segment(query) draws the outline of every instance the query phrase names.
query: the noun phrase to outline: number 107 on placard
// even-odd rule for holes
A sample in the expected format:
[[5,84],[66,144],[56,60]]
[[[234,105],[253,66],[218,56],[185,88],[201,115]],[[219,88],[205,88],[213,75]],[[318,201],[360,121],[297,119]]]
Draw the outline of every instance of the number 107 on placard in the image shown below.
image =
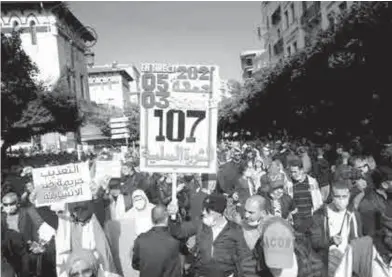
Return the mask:
[[[167,140],[173,142],[183,142],[184,140],[188,143],[195,143],[196,141],[195,134],[196,130],[201,122],[206,118],[206,110],[185,110],[187,111],[171,109],[167,111],[159,109],[154,109],[154,117],[158,118],[159,124],[158,135],[154,138],[158,142],[163,142]],[[194,118],[196,119],[191,126],[187,135],[186,132],[186,118]],[[166,116],[166,125],[164,129],[164,116]],[[177,130],[176,134],[174,134],[175,126],[177,126]]]

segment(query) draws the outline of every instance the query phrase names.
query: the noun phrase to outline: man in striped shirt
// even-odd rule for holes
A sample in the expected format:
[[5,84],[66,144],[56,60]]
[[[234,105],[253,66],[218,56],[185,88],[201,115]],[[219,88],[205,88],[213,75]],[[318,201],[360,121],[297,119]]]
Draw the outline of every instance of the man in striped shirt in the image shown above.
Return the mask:
[[314,212],[321,207],[323,203],[321,193],[318,185],[317,180],[305,173],[301,159],[292,159],[288,165],[293,181],[292,196],[294,204],[297,209],[297,213],[293,215],[294,222],[294,226],[297,231],[302,232],[306,230],[308,226],[307,225],[311,220],[313,213]]

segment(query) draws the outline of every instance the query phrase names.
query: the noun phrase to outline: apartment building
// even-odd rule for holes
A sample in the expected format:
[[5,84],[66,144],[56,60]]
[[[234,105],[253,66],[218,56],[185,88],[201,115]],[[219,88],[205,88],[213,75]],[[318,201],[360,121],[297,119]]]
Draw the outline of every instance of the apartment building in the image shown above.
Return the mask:
[[262,50],[249,50],[241,53],[240,55],[242,74],[243,79],[250,78],[252,77],[254,65],[254,58],[262,54],[263,54],[264,51]]
[[336,16],[346,10],[355,2],[349,1],[264,1],[261,4],[261,25],[259,28],[259,36],[265,49],[267,54],[260,57],[254,60],[254,64],[253,73],[260,71],[267,64],[272,65],[295,53],[306,46],[310,45],[312,41],[320,30],[324,30],[336,23]]

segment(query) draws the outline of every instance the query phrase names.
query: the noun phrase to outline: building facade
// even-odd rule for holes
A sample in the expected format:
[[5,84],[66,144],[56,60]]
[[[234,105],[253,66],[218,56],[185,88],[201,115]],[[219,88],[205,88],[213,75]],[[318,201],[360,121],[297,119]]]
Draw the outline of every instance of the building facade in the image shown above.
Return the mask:
[[266,64],[272,65],[295,53],[306,46],[310,45],[312,41],[319,31],[327,29],[336,22],[336,16],[349,8],[355,2],[349,1],[262,1],[261,6],[262,21],[259,30],[259,36],[266,51],[267,55],[261,57],[255,62],[255,66],[260,68]]
[[241,53],[240,55],[242,74],[243,79],[250,78],[252,77],[253,69],[254,66],[253,61],[256,56],[260,55],[265,51],[259,50],[249,50]]
[[232,88],[231,84],[228,80],[222,79],[220,81],[220,87],[219,92],[220,92],[218,97],[220,101],[225,98],[230,98],[231,96],[231,92]]
[[[62,2],[21,2],[11,1],[1,3],[1,32],[6,35],[10,35],[14,30],[19,31],[23,49],[29,56],[36,65],[39,71],[37,78],[49,89],[54,86],[57,82],[62,82],[62,87],[66,87],[69,93],[79,99],[89,100],[88,74],[85,53],[89,50],[87,46],[96,41],[96,36],[91,32],[89,28],[82,24]],[[58,148],[62,145],[66,144],[70,141],[74,141],[70,145],[74,145],[75,141],[75,137],[72,132],[64,136],[57,133],[50,133],[41,137],[41,143],[44,148]]]
[[85,60],[86,44],[90,41],[94,41],[96,37],[60,2],[4,2],[1,6],[1,32],[5,34],[9,34],[14,30],[19,30],[21,34],[22,47],[39,69],[39,73],[38,77],[42,82],[49,87],[53,85],[62,78],[67,81],[69,92],[80,98],[87,100],[89,99],[88,79],[87,65]]
[[124,111],[130,106],[130,85],[134,80],[125,69],[120,67],[114,62],[111,66],[107,65],[101,66],[96,66],[89,68],[89,77],[90,97],[91,101],[93,101],[98,104],[104,104],[114,106]]

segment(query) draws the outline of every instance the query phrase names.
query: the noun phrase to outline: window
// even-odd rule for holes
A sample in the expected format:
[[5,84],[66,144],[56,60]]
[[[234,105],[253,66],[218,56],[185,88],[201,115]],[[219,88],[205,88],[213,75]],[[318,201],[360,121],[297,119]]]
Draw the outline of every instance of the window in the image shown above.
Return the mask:
[[83,100],[85,98],[84,85],[84,76],[82,75],[80,75],[80,82],[81,94]]
[[272,25],[276,25],[280,23],[281,19],[281,9],[279,6],[278,8],[272,15],[271,22],[272,20]]
[[252,66],[253,65],[252,58],[247,58],[246,61],[246,65],[248,66]]
[[284,13],[285,17],[285,28],[287,29],[289,26],[289,15],[287,9]]
[[284,52],[283,39],[280,39],[274,46],[274,55],[279,55],[283,53]]
[[347,3],[348,2],[344,1],[340,4],[339,3],[339,8],[341,11],[345,11],[347,8]]
[[30,31],[31,41],[32,45],[37,45],[37,38],[36,25],[35,21],[30,21]]
[[248,71],[247,74],[247,78],[251,78],[252,76],[252,71]]
[[297,42],[294,42],[293,45],[293,51],[295,54],[298,50]]
[[290,58],[291,54],[291,48],[289,45],[287,48],[287,54]]
[[292,21],[291,22],[293,23],[295,19],[295,10],[294,3],[291,3],[290,7],[291,11],[291,17]]

